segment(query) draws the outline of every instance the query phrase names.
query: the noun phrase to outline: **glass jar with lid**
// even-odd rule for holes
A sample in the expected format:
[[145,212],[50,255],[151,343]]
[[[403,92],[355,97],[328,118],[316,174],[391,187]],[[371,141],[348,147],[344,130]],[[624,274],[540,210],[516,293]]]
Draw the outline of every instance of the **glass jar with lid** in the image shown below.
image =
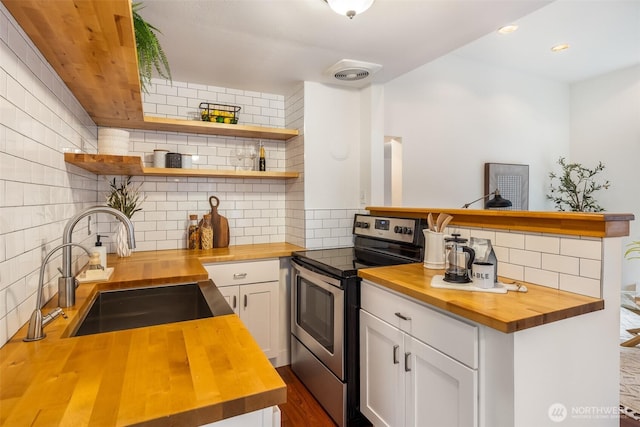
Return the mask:
[[201,248],[205,250],[213,248],[213,231],[211,218],[211,214],[203,214],[203,220],[202,224],[200,228],[200,232]]
[[192,213],[189,217],[189,224],[187,236],[187,245],[188,249],[200,249],[200,236],[198,222],[198,216]]

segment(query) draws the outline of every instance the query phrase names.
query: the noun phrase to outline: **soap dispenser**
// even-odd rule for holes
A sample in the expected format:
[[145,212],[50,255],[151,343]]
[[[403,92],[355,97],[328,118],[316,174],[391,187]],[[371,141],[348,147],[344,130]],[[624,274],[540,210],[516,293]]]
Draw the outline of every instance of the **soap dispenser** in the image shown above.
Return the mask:
[[106,247],[102,245],[101,238],[107,236],[100,235],[96,235],[97,239],[95,246],[93,249],[94,251],[99,253],[100,260],[100,264],[105,270],[107,267],[107,251]]

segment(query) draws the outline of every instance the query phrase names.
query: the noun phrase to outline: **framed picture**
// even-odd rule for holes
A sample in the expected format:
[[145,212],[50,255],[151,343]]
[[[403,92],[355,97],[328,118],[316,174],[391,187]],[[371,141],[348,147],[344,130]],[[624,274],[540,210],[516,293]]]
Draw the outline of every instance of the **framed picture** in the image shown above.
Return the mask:
[[489,194],[497,189],[503,198],[511,201],[512,206],[505,208],[498,208],[504,210],[528,210],[529,190],[529,165],[494,163],[485,163],[484,194]]

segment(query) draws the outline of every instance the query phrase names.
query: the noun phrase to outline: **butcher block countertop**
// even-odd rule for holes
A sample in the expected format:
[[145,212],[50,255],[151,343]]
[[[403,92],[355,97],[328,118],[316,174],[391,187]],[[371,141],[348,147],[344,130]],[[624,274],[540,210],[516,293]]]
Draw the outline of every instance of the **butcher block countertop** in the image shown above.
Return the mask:
[[[41,341],[25,343],[27,324],[0,349],[0,425],[84,426],[122,426],[126,425],[173,426],[197,426],[276,405],[286,402],[286,386],[239,318],[232,315],[77,337],[70,337],[96,292],[102,289],[115,289],[158,284],[192,282],[209,278],[202,262],[236,261],[287,256],[300,247],[283,243],[239,246],[205,251],[178,250],[135,252],[127,259],[109,255],[108,266],[116,269],[108,282],[80,284],[76,293],[76,306],[65,309],[67,319],[59,317],[45,327],[46,337]],[[57,305],[56,296],[43,309],[44,315]]]
[[[431,287],[431,278],[435,275],[442,275],[444,270],[427,269],[421,263],[395,266],[359,269],[358,276],[397,292],[505,333],[510,333],[599,310],[604,309],[604,300],[522,282],[516,282],[527,285],[528,293],[510,291],[506,294],[452,290]],[[498,278],[502,283],[514,283],[510,279]]]

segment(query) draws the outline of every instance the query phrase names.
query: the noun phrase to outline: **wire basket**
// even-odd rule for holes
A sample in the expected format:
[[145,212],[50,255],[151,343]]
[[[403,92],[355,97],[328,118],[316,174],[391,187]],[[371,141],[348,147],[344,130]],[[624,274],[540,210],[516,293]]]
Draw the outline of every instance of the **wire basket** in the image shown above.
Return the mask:
[[241,108],[242,107],[229,105],[204,102],[201,102],[199,106],[201,113],[201,120],[205,121],[229,124],[238,124],[238,114]]

